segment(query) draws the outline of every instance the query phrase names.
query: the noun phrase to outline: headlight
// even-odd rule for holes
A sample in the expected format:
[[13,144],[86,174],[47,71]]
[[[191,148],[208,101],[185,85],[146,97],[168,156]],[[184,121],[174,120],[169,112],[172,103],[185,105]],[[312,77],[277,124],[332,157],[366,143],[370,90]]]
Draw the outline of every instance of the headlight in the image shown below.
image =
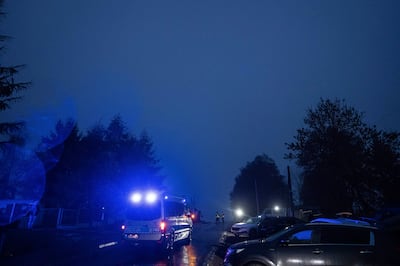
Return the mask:
[[243,251],[244,249],[245,248],[236,249],[228,248],[226,255],[227,257],[232,255],[237,254]]

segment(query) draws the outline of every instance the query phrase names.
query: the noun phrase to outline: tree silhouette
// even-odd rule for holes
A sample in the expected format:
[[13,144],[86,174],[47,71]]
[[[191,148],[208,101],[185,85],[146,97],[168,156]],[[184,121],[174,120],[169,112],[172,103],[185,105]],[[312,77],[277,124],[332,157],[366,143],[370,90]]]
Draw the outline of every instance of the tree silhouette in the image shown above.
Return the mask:
[[254,216],[260,214],[265,208],[272,208],[275,204],[279,204],[281,206],[285,206],[288,198],[288,188],[284,181],[284,177],[280,174],[274,161],[266,155],[265,154],[256,156],[254,160],[241,169],[240,174],[235,179],[234,188],[230,194],[231,206],[233,209],[240,207],[244,209],[246,214],[250,216]]
[[[78,128],[73,121],[58,122],[53,133],[42,141],[39,155],[48,169],[46,192],[42,201],[46,207],[83,208],[90,208],[93,218],[97,210],[104,207],[109,214],[117,215],[127,198],[128,193],[136,186],[150,186],[158,188],[162,186],[163,177],[159,175],[160,167],[154,153],[153,144],[149,136],[145,133],[138,139],[131,134],[120,116],[116,115],[106,127],[100,124],[95,125],[84,134],[80,134]],[[58,145],[51,145],[64,135],[64,129],[73,127],[71,133],[64,142]],[[48,151],[45,147],[51,147]]]
[[[23,90],[27,88],[30,84],[29,82],[16,82],[14,79],[23,65],[3,66],[0,62],[0,112],[7,110],[11,108],[11,104],[21,99],[22,97],[20,93]],[[20,134],[16,134],[23,128],[25,123],[22,121],[0,121],[0,144],[7,143],[16,143],[21,144],[23,141]],[[0,52],[4,51],[4,43],[9,37],[4,35],[0,35]],[[0,8],[2,8],[4,1],[0,0]],[[4,13],[0,11],[0,16],[4,16]],[[0,149],[2,146],[0,145]]]
[[297,164],[303,169],[302,175],[303,181],[300,197],[304,205],[311,207],[320,207],[324,213],[329,214],[345,210],[352,211],[356,205],[359,211],[367,212],[379,208],[384,202],[385,198],[384,194],[386,189],[399,180],[399,174],[395,175],[396,163],[399,158],[399,134],[379,131],[374,127],[370,127],[362,121],[364,115],[348,105],[342,100],[321,100],[315,109],[308,109],[304,121],[305,127],[298,130],[293,143],[287,143],[287,147],[290,151],[285,157],[289,159],[295,159]]

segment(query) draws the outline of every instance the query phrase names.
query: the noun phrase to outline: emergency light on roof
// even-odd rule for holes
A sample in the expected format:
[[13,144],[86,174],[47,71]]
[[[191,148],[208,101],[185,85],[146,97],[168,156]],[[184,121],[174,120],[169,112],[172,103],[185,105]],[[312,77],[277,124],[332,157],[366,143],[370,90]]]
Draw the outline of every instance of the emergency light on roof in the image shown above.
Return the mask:
[[147,203],[154,203],[157,199],[157,194],[154,192],[149,192],[146,194],[146,198],[145,199]]
[[136,192],[132,194],[130,198],[130,200],[134,203],[139,203],[142,199],[142,195],[140,193]]
[[147,203],[151,204],[155,202],[157,200],[158,196],[159,195],[155,192],[153,191],[149,191],[145,193],[137,192],[131,194],[130,199],[133,203],[139,203],[143,201],[143,200]]

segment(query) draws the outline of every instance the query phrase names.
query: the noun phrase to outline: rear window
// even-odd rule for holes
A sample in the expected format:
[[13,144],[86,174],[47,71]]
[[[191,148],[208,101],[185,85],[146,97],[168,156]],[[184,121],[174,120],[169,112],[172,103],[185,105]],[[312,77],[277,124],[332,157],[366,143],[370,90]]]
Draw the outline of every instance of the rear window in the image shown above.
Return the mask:
[[161,202],[157,201],[159,202],[157,202],[153,204],[135,204],[130,206],[127,210],[126,214],[126,218],[132,220],[142,220],[146,221],[153,220],[161,218]]
[[370,230],[363,230],[356,228],[328,228],[321,230],[321,236],[320,243],[345,244],[363,244],[367,245],[370,244],[370,237],[371,233]]

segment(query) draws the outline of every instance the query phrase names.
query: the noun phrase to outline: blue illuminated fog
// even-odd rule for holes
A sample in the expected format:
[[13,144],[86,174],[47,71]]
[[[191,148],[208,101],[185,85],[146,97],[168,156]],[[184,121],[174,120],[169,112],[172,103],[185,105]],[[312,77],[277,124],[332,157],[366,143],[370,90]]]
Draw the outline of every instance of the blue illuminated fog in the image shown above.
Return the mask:
[[348,103],[366,114],[367,121],[385,130],[399,130],[400,120],[399,94],[400,82],[400,30],[400,1],[276,1],[136,1],[124,0],[114,1],[94,0],[90,1],[14,0],[5,2],[6,17],[2,22],[2,30],[13,38],[8,45],[3,61],[7,64],[27,64],[19,78],[32,81],[33,85],[25,94],[24,99],[5,115],[28,120],[33,138],[46,133],[58,119],[75,118],[83,131],[99,122],[106,124],[118,113],[136,135],[146,130],[154,142],[156,153],[167,177],[166,184],[173,193],[190,197],[209,219],[216,210],[228,212],[230,192],[241,167],[263,152],[274,159],[282,173],[286,176],[286,166],[293,163],[284,160],[285,142],[289,142],[302,125],[306,109],[316,104],[321,97],[346,99]]

